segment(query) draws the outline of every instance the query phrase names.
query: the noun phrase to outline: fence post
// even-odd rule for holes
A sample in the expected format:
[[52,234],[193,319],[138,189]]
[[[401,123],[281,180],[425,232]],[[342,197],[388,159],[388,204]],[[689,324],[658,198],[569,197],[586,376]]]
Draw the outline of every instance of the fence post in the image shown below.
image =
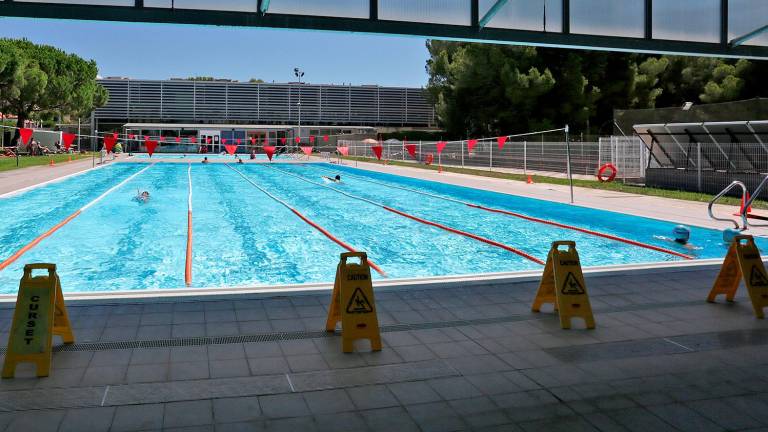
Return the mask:
[[524,158],[523,162],[524,170],[524,175],[527,175],[527,140],[525,140],[523,144],[524,144]]
[[697,141],[697,181],[698,191],[702,193],[702,178],[701,155],[701,143]]
[[460,141],[461,151],[461,165],[463,169],[464,167],[464,141]]
[[571,166],[571,158],[569,136],[569,127],[567,124],[565,127],[566,153],[567,159],[567,172],[569,180],[570,190],[570,201],[572,205],[574,203],[573,190],[573,180]]
[[492,171],[493,153],[493,143],[491,142],[489,146],[490,149],[489,154],[489,171]]

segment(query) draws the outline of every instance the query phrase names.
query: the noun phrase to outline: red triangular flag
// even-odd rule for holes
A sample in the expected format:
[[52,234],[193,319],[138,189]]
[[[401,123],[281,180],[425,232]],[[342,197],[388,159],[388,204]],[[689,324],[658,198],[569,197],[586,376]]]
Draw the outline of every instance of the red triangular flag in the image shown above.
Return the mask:
[[24,145],[28,145],[31,138],[33,134],[33,130],[32,129],[24,128],[20,128],[19,130],[19,134],[21,138]]
[[76,136],[75,134],[66,133],[62,133],[62,141],[64,148],[68,151],[69,151]]
[[115,136],[113,135],[107,135],[103,137],[104,145],[105,148],[108,153],[112,152],[114,147],[117,140]]
[[310,136],[309,139],[310,143],[313,144],[314,144],[315,140],[315,136]]
[[222,144],[226,144],[227,143],[227,139],[223,138],[221,140]]
[[255,145],[256,143],[256,138],[252,138],[254,137],[250,138],[251,145]]
[[470,154],[478,143],[478,140],[475,139],[471,139],[467,141],[468,154],[469,152]]
[[436,148],[438,155],[441,154],[445,147],[446,147],[447,143],[446,141],[440,141],[436,143]]
[[112,135],[115,139],[116,141],[119,137],[119,134],[117,133],[113,133]]
[[414,144],[406,144],[405,147],[408,152],[412,158],[416,159],[416,147],[418,147]]
[[180,136],[177,136],[175,139],[175,140],[177,143],[181,143],[182,139]]
[[498,137],[497,140],[499,150],[502,150],[507,140],[507,137],[505,136],[503,137]]
[[197,143],[197,138],[193,136],[192,136],[189,138],[191,143]]
[[225,148],[227,152],[231,155],[234,155],[237,149],[237,146],[235,145],[225,145]]
[[347,146],[342,146],[344,147],[339,146],[338,148],[337,146],[337,151],[343,155],[344,156],[348,156],[349,154],[349,147]]
[[287,138],[284,137],[280,139],[281,143],[281,144],[285,145],[287,141]]
[[154,141],[148,140],[144,143],[150,158],[153,155],[158,145],[158,141]]
[[301,149],[305,154],[305,155],[309,156],[311,155],[313,151],[313,147],[309,146],[302,146]]
[[241,144],[241,139],[239,138],[237,139],[236,140],[236,144],[239,145]]
[[383,151],[383,146],[379,145],[372,147],[372,150],[376,156],[378,160],[381,160]]
[[326,142],[330,141],[329,140],[329,136],[328,135],[324,135],[323,137],[323,141]]
[[129,134],[128,136],[131,140],[135,139],[135,134]]
[[295,143],[297,143],[297,144],[301,142],[301,138],[299,137],[295,137]]
[[276,150],[274,146],[263,146],[263,149],[264,151],[267,155],[269,160],[272,161],[273,156]]

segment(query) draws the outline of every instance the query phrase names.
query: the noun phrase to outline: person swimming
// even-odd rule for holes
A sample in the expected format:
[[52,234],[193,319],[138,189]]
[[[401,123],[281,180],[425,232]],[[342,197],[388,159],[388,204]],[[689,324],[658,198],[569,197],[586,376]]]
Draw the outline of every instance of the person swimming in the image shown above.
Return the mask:
[[207,157],[207,156],[205,157],[204,158],[201,163],[205,164],[209,163],[209,161]]
[[150,199],[150,193],[147,191],[139,192],[139,190],[137,190],[137,194],[134,198],[135,201],[142,203],[147,203]]
[[341,177],[340,175],[337,175],[333,178],[326,176],[322,176],[323,179],[327,181],[336,183],[340,183],[342,182]]
[[654,236],[655,238],[669,242],[674,243],[687,249],[693,251],[703,249],[689,243],[690,237],[690,229],[686,226],[682,225],[678,225],[673,228],[672,233],[675,238],[670,238],[662,236]]
[[237,160],[237,164],[244,164],[244,161],[240,158],[238,156]]

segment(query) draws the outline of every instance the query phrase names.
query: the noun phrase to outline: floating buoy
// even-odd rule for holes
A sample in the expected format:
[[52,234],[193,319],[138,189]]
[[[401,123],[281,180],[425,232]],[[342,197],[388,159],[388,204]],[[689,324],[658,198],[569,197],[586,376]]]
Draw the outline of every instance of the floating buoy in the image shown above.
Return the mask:
[[724,243],[729,245],[733,242],[735,237],[739,235],[741,235],[741,231],[738,230],[733,228],[728,228],[723,231],[723,239]]

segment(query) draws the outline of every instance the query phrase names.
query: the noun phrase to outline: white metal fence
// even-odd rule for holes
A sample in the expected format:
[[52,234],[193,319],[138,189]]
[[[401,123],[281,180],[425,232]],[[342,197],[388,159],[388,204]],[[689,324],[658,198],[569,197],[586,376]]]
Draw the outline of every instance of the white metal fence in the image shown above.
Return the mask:
[[[349,156],[358,157],[377,158],[372,148],[376,145],[382,145],[382,159],[428,163],[436,165],[506,171],[512,172],[563,175],[567,173],[567,150],[565,140],[540,140],[534,139],[506,142],[500,150],[497,140],[478,140],[470,152],[470,140],[446,142],[441,154],[437,152],[437,142],[432,141],[402,142],[393,140],[377,144],[355,141],[339,141],[338,145],[349,147]],[[618,169],[617,178],[641,182],[644,178],[648,159],[648,152],[641,140],[635,137],[611,137],[601,138],[599,142],[570,142],[572,172],[576,175],[593,176],[604,163],[613,163]],[[415,146],[414,157],[410,155],[405,145]],[[336,148],[317,148],[323,152],[334,152]]]

